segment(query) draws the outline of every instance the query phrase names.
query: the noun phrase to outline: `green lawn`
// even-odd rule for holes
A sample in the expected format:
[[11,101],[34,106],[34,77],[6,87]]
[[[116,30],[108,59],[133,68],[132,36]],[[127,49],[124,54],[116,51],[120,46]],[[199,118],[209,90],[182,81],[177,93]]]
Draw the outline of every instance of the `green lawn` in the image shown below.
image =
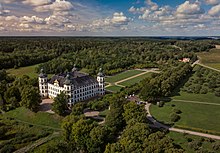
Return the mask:
[[55,114],[51,114],[44,112],[39,112],[35,113],[23,107],[20,107],[18,108],[5,113],[4,116],[14,118],[23,122],[27,122],[34,125],[39,125],[39,126],[43,125],[44,126],[48,126],[53,128],[57,128],[60,129],[60,125],[61,123],[62,117],[59,116]]
[[[179,121],[175,123],[175,125],[187,127],[197,128],[199,129],[210,130],[214,132],[220,132],[220,106],[199,104],[187,103],[186,103],[174,101],[176,102],[172,101],[167,103],[162,107],[158,107],[157,105],[152,105],[150,109],[152,116],[153,116],[159,121],[163,121],[167,123],[170,123],[170,115],[171,113],[173,108],[176,108],[182,111],[181,116],[180,114],[181,118]],[[175,107],[170,106],[173,104]]]
[[115,92],[119,92],[120,91],[122,87],[121,87],[114,85],[112,86],[110,86],[104,89],[109,90]]
[[125,79],[141,73],[143,73],[143,71],[137,70],[129,70],[124,72],[123,72],[113,76],[109,77],[107,77],[105,81],[108,82],[112,83]]
[[147,73],[139,76],[126,81],[119,83],[120,85],[127,86],[134,85],[132,84],[138,83],[142,80],[146,78],[151,76],[152,73]]
[[215,96],[213,93],[201,94],[195,94],[184,92],[183,93],[182,91],[178,93],[178,95],[172,97],[172,99],[184,100],[195,101],[205,102],[212,103],[219,103],[220,105],[220,97]]
[[[214,151],[212,145],[217,142],[220,143],[220,141],[218,140],[214,140],[214,142],[210,142],[209,139],[197,136],[185,134],[174,132],[170,132],[169,131],[168,136],[174,140],[174,143],[179,145],[188,153],[195,153],[195,150],[191,148],[190,148],[189,144],[191,144],[186,140],[189,140],[201,142],[201,149],[204,149],[210,151]],[[220,150],[215,150],[215,153],[220,153]]]

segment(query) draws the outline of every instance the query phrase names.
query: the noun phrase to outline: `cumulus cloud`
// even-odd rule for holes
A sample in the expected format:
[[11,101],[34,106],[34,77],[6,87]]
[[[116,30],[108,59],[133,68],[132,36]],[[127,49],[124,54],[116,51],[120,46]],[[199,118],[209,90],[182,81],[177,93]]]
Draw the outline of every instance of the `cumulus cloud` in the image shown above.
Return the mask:
[[206,4],[211,5],[215,5],[220,4],[220,0],[205,0]]
[[32,5],[35,6],[39,6],[49,4],[53,1],[51,0],[24,0],[23,3],[26,4]]
[[150,8],[150,10],[157,10],[158,9],[158,5],[150,0],[146,0],[146,2],[145,2]]
[[73,6],[71,2],[63,0],[56,0],[56,1],[50,4],[46,5],[39,6],[35,7],[35,8],[34,10],[38,12],[42,12],[55,11],[65,11],[73,9]]
[[214,16],[219,16],[220,14],[220,3],[219,5],[213,6],[208,12],[209,15]]
[[185,1],[183,4],[179,5],[176,12],[179,14],[193,15],[198,14],[203,14],[205,12],[204,9],[201,8],[201,4],[197,1],[194,3],[190,3],[189,1]]

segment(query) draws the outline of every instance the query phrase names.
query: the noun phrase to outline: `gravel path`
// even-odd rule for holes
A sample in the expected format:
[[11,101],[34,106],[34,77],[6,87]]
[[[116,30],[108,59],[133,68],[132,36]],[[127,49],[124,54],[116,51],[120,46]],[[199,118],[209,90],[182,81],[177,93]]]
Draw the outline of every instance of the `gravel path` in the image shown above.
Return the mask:
[[195,101],[183,100],[173,99],[172,101],[182,102],[187,103],[191,103],[200,104],[211,105],[215,105],[220,106],[220,102],[219,104],[217,103],[213,103],[205,102]]

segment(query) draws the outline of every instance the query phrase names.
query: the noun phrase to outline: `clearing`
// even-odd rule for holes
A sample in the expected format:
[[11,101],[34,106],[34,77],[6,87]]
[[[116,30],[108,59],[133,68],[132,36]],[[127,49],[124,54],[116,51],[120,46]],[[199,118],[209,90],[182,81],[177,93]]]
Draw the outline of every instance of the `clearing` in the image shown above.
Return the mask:
[[198,55],[200,58],[200,62],[203,64],[216,69],[220,70],[220,49],[214,48],[216,49],[212,49],[208,52],[198,53]]

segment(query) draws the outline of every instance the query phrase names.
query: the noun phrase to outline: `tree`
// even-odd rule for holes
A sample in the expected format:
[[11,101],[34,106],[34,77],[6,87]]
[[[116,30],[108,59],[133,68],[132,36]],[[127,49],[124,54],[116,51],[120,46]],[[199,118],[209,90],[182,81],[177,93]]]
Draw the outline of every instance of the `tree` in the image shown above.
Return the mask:
[[145,108],[144,110],[144,105],[138,105],[134,102],[130,102],[126,104],[125,104],[123,108],[124,108],[124,111],[123,116],[127,124],[128,124],[129,120],[134,119],[136,124],[136,122],[142,123],[146,123],[147,121],[147,117],[146,119],[147,115]]
[[[20,106],[19,105],[18,101],[19,103],[21,100],[21,95],[19,90],[20,89],[14,86],[13,86],[9,88],[8,88],[4,95],[5,99],[7,104],[11,104],[16,107]],[[13,101],[12,99],[13,97]]]
[[67,97],[64,92],[62,92],[58,95],[56,95],[58,96],[54,98],[54,103],[52,103],[52,110],[56,113],[60,115],[64,115],[66,110],[68,109],[67,104]]
[[39,90],[36,88],[30,85],[26,85],[28,86],[24,86],[24,87],[21,94],[21,100],[20,105],[25,107],[33,111],[37,111],[38,108],[40,103],[41,103],[41,96],[40,98]]

